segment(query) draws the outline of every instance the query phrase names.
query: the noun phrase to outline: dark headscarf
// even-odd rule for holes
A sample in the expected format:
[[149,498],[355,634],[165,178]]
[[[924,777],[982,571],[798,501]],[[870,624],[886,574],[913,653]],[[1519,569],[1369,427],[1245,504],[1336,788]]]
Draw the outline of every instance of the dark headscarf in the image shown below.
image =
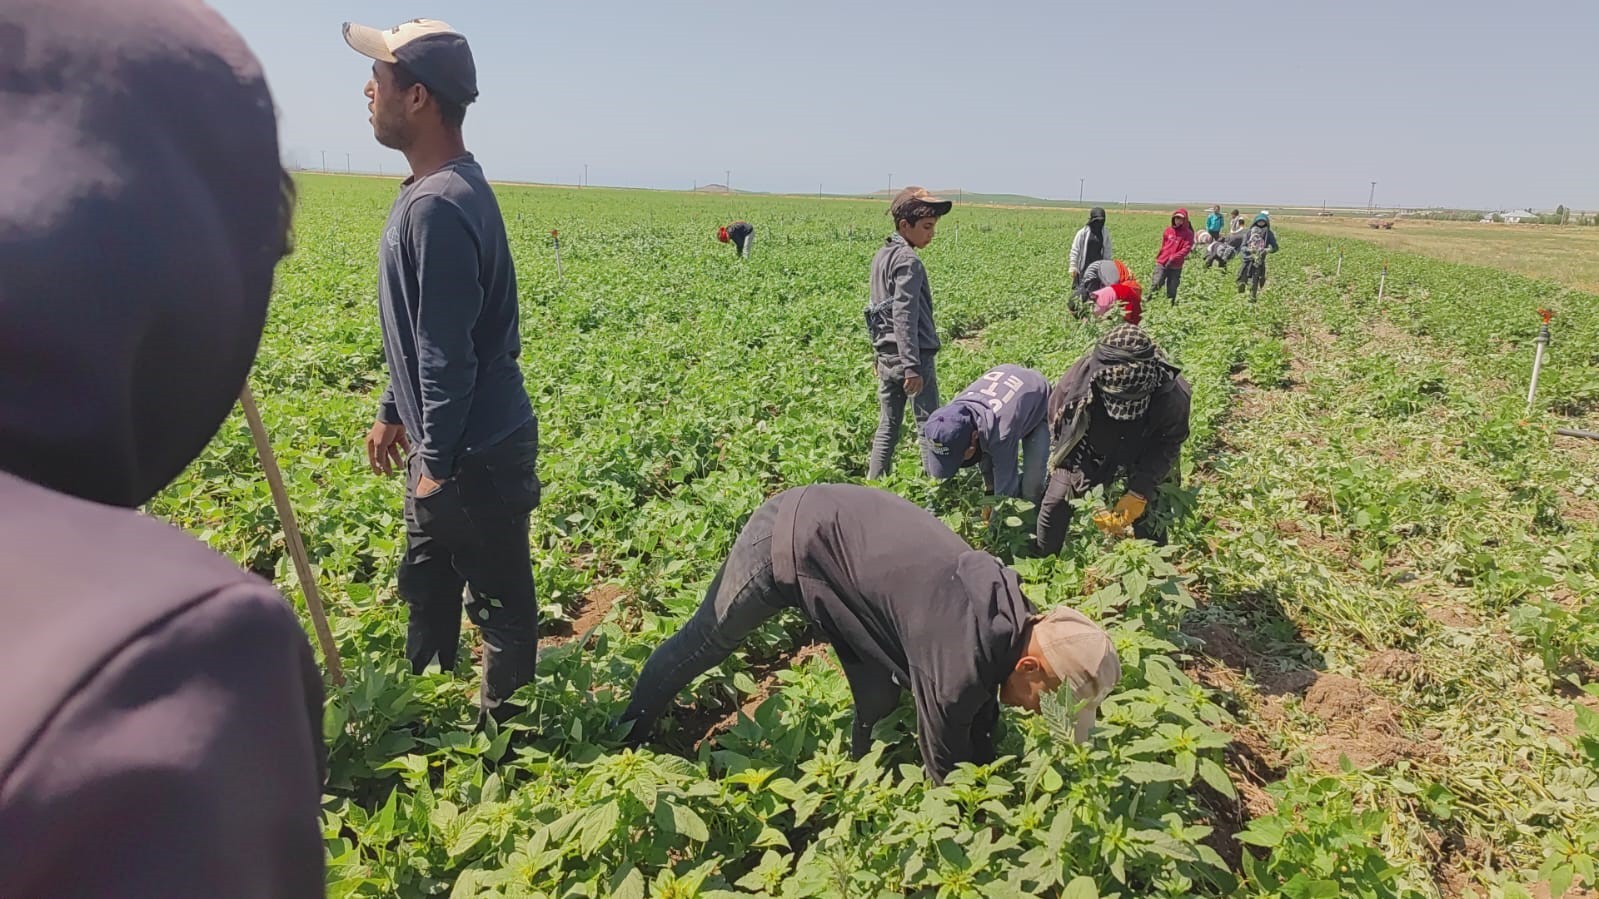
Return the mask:
[[1136,325],[1124,323],[1114,327],[1101,338],[1090,352],[1073,364],[1055,385],[1049,398],[1048,419],[1058,429],[1064,421],[1080,412],[1095,395],[1094,386],[1098,384],[1100,397],[1108,414],[1119,420],[1134,420],[1148,410],[1151,393],[1179,373],[1179,369],[1168,362],[1150,336]]
[[126,507],[144,502],[180,472],[209,441],[235,401],[258,346],[275,265],[285,250],[289,193],[279,158],[274,108],[259,64],[235,32],[211,9],[194,0],[152,3],[121,0],[8,0],[0,10],[0,216],[0,469],[66,494]]
[[1101,207],[1093,207],[1090,212],[1087,226],[1089,230],[1084,261],[1091,262],[1103,258],[1103,228],[1106,218],[1106,211]]

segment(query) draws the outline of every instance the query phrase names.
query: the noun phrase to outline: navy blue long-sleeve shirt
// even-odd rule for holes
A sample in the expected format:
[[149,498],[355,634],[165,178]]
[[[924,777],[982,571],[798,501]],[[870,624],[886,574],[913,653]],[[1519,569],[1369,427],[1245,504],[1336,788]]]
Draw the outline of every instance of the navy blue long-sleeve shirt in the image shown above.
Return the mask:
[[379,414],[380,421],[404,424],[426,475],[438,481],[453,476],[460,455],[498,442],[534,416],[518,363],[520,346],[515,272],[498,203],[473,155],[467,153],[420,179],[407,179],[391,210],[381,243],[379,292],[384,350],[390,377]]

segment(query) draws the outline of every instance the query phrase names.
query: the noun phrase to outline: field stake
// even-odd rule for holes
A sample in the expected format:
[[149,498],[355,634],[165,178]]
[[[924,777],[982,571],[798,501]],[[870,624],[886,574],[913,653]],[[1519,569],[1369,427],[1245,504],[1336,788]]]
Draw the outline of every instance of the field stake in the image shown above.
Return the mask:
[[1338,252],[1337,263],[1335,271],[1335,278],[1341,277],[1341,271],[1344,255],[1341,247]]
[[1379,301],[1383,300],[1385,291],[1385,285],[1387,270],[1386,262],[1384,262],[1380,277],[1378,299]]
[[552,229],[550,233],[553,241],[555,258],[557,264],[558,274],[558,279],[564,282],[564,269],[561,258],[559,238],[557,229]]
[[304,544],[270,442],[248,383],[242,388],[240,399],[260,461],[267,478],[274,503],[284,530],[286,541],[318,640],[321,645],[329,678],[336,685],[344,685],[344,677],[336,645],[333,639]]
[[1549,322],[1553,313],[1546,309],[1540,309],[1539,313],[1542,319],[1540,330],[1535,342],[1536,346],[1534,364],[1530,381],[1527,403],[1527,409],[1530,413],[1533,406],[1541,370],[1546,356],[1546,349],[1550,341],[1550,333]]

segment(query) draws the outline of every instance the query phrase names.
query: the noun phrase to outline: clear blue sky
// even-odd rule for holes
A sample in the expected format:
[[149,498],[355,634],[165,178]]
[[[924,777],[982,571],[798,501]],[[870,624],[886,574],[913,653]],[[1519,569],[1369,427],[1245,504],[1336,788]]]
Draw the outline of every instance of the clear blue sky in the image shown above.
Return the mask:
[[412,16],[443,18],[468,36],[477,58],[481,95],[465,122],[468,144],[494,178],[574,183],[588,163],[591,184],[679,188],[720,181],[728,168],[738,190],[863,192],[908,184],[1075,199],[1083,177],[1088,200],[1364,205],[1374,178],[1378,205],[1599,208],[1599,4],[1596,0],[1269,2],[853,2],[491,2],[412,4],[318,0],[214,0],[263,60],[281,111],[285,158],[293,165],[341,167],[396,172],[404,159],[374,143],[361,93],[370,66],[341,41],[342,20],[385,27]]

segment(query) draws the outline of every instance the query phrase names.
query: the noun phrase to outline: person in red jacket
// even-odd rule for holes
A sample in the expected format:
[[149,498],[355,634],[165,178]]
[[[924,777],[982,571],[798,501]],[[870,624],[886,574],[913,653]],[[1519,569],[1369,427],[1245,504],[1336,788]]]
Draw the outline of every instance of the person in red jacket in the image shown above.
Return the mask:
[[1169,300],[1175,305],[1182,267],[1195,241],[1195,234],[1189,221],[1186,209],[1179,208],[1172,214],[1170,227],[1165,230],[1161,246],[1156,258],[1150,291],[1153,296],[1164,284]]

